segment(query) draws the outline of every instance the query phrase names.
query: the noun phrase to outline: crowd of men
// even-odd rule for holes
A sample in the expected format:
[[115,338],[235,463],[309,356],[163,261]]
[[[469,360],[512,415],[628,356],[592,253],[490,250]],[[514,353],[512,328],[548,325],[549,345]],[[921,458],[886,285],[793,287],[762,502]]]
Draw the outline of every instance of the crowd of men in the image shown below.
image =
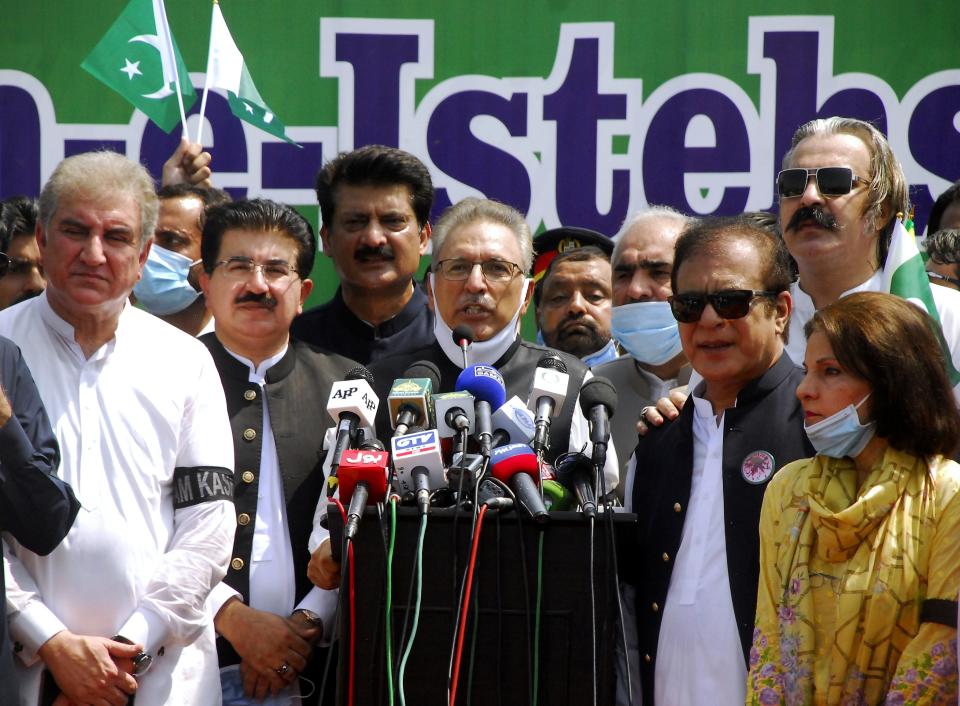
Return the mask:
[[[331,387],[359,364],[369,366],[380,399],[415,360],[435,364],[443,391],[452,390],[465,363],[451,332],[465,325],[472,331],[471,360],[499,369],[508,394],[527,398],[539,358],[556,351],[568,373],[568,391],[550,426],[548,460],[590,445],[588,425],[576,402],[581,387],[593,374],[612,380],[620,396],[603,481],[628,509],[643,507],[638,556],[631,558],[631,658],[646,704],[742,703],[756,600],[759,513],[765,485],[779,466],[812,454],[795,394],[805,345],[803,327],[816,310],[851,292],[878,290],[895,218],[908,211],[907,182],[883,134],[858,119],[828,118],[799,127],[778,179],[779,213],[702,219],[653,205],[632,216],[617,234],[602,234],[569,224],[534,237],[523,214],[503,203],[469,197],[432,220],[433,188],[429,172],[415,156],[391,147],[367,146],[336,156],[317,175],[321,252],[331,259],[339,284],[331,300],[305,312],[318,243],[311,224],[289,206],[262,199],[236,200],[212,186],[209,155],[185,140],[166,164],[160,190],[143,167],[110,151],[75,155],[58,164],[36,201],[20,197],[3,201],[0,226],[0,522],[4,535],[7,618],[0,630],[0,703],[124,705],[135,692],[137,705],[327,702],[318,689],[336,611],[340,569],[326,537],[312,553],[307,544],[324,487],[326,403]],[[960,369],[960,230],[960,181],[939,197],[929,217],[928,269],[946,345]],[[532,302],[541,342],[524,341],[519,324]],[[642,409],[650,425],[672,420],[638,440]],[[382,405],[376,432],[388,439],[391,424]],[[422,281],[417,275],[428,252],[431,266]],[[621,703],[639,703],[639,696],[620,692]]]

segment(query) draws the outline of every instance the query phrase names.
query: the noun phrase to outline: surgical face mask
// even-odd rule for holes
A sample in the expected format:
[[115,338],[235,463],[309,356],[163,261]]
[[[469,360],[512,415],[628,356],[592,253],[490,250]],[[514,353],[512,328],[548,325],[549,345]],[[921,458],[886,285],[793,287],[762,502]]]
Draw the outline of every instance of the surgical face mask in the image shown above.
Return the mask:
[[636,361],[650,365],[661,365],[676,357],[682,350],[677,322],[672,313],[668,301],[650,301],[627,304],[613,307],[611,311],[611,331],[613,336]]
[[855,405],[850,404],[834,414],[810,426],[805,426],[805,432],[818,454],[832,458],[855,457],[860,454],[874,436],[876,424],[872,421],[861,425],[857,410],[869,398],[869,394]]
[[192,261],[185,256],[154,244],[151,248],[141,278],[134,287],[133,292],[139,304],[150,313],[159,316],[174,314],[184,310],[198,298],[200,293],[188,282],[189,269],[201,260]]
[[611,338],[605,346],[599,350],[586,356],[581,357],[581,359],[587,367],[593,367],[614,360],[618,357],[615,340]]
[[[475,365],[479,364],[492,365],[500,359],[516,339],[519,319],[530,280],[524,279],[518,306],[511,320],[502,329],[489,339],[485,341],[474,341],[467,350],[468,365]],[[434,333],[437,341],[450,361],[458,367],[463,368],[463,354],[458,345],[453,341],[452,330],[443,320],[439,312],[435,306],[434,327]],[[431,289],[435,294],[434,278],[434,273],[429,273]]]

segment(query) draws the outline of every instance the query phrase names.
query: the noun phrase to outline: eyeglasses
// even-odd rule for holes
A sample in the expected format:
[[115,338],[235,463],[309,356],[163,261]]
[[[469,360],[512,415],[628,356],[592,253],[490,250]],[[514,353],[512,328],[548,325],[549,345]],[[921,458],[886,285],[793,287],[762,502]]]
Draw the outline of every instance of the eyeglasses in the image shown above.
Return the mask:
[[11,259],[5,254],[0,252],[0,277],[5,276],[10,268]]
[[699,321],[708,302],[720,317],[729,320],[743,318],[748,314],[752,303],[757,297],[766,297],[775,298],[779,295],[777,291],[735,290],[725,290],[712,293],[691,293],[674,295],[668,298],[674,318],[678,321],[684,323],[694,323]]
[[951,285],[955,288],[960,289],[960,279],[954,278],[931,271],[927,271],[926,273],[929,279],[939,284],[941,282],[945,282]]
[[468,278],[476,266],[480,266],[483,278],[489,282],[506,282],[512,279],[522,272],[520,266],[508,261],[496,259],[487,260],[482,262],[475,262],[460,258],[441,260],[434,265],[434,271],[449,281],[464,281]]
[[259,263],[247,257],[236,256],[216,262],[214,267],[222,267],[224,275],[231,280],[244,281],[250,278],[256,271],[260,271],[265,281],[276,284],[285,282],[295,277],[299,274],[288,262],[281,260],[272,261],[265,263]]
[[821,167],[817,168],[791,168],[780,171],[777,177],[777,188],[780,198],[792,198],[801,196],[805,191],[810,175],[815,177],[818,190],[822,196],[827,197],[841,196],[850,193],[856,181],[869,186],[870,181],[855,175],[850,167]]

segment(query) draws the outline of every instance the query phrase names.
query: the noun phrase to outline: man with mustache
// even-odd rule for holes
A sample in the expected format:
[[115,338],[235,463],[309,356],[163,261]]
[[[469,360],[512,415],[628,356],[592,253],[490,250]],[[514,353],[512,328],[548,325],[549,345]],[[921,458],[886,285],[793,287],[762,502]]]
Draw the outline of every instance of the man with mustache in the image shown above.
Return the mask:
[[0,276],[0,310],[38,295],[43,291],[45,284],[41,269],[40,256],[35,234],[37,214],[37,206],[35,200],[22,196],[16,196],[4,200],[0,205],[0,253],[4,253],[9,260],[5,275]]
[[[883,269],[897,213],[907,213],[909,204],[908,182],[884,135],[869,123],[852,118],[833,117],[811,121],[801,126],[794,135],[791,148],[785,156],[777,182],[783,238],[798,267],[800,279],[790,288],[795,308],[790,322],[787,352],[794,361],[803,361],[806,344],[803,328],[817,310],[848,294],[861,291],[881,291],[883,287]],[[946,342],[956,367],[960,370],[960,293],[940,286],[932,290]]]
[[291,328],[292,336],[366,364],[381,358],[420,346],[430,335],[434,323],[423,290],[414,280],[430,239],[430,212],[433,201],[433,185],[427,168],[413,155],[395,148],[371,145],[338,155],[322,169],[317,178],[316,190],[322,219],[321,237],[324,252],[333,262],[340,284],[332,299],[298,317]]
[[291,207],[258,198],[209,208],[200,244],[204,270],[199,280],[215,322],[215,333],[200,338],[211,352],[223,384],[233,434],[236,469],[234,496],[238,520],[229,569],[223,582],[213,590],[209,602],[219,636],[218,649],[225,706],[238,706],[268,697],[267,705],[298,703],[316,704],[318,695],[305,681],[320,685],[322,657],[312,646],[331,625],[337,595],[311,587],[306,570],[313,513],[323,488],[324,427],[331,425],[325,406],[333,383],[343,378],[357,363],[290,338],[290,325],[313,286],[309,276],[315,256],[316,241],[310,224]]

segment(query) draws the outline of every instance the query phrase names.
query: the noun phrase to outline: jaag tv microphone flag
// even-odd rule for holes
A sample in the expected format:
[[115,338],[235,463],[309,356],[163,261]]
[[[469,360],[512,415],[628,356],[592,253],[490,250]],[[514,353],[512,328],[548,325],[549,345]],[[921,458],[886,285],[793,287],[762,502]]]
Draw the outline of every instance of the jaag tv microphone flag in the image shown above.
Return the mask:
[[416,362],[406,370],[403,377],[395,380],[388,395],[389,417],[396,436],[401,436],[407,433],[410,426],[417,425],[427,428],[433,425],[433,411],[432,394],[439,389],[440,371],[434,363],[425,360]]

